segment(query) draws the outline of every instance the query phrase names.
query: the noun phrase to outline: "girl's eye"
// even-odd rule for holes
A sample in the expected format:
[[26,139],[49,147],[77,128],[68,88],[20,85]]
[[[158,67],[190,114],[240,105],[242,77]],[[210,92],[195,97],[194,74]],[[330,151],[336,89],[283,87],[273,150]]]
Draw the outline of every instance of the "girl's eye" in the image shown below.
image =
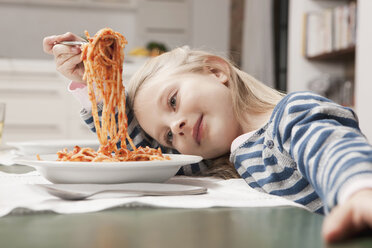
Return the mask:
[[166,135],[165,139],[168,144],[171,145],[173,141],[173,135],[170,129],[166,134]]
[[169,105],[170,106],[174,109],[176,108],[177,100],[177,92],[175,93],[170,97],[168,101]]

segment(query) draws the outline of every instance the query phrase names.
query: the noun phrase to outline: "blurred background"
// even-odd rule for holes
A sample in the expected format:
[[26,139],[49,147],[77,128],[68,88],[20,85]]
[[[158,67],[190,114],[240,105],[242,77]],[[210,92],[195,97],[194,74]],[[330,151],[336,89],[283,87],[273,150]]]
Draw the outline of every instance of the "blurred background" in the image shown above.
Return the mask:
[[369,61],[372,56],[371,37],[368,24],[372,22],[372,1],[365,0],[169,0],[0,0],[0,102],[5,102],[7,106],[6,117],[3,137],[5,141],[16,141],[38,139],[65,139],[96,138],[85,127],[79,117],[80,105],[67,91],[68,81],[57,73],[51,56],[42,52],[42,41],[45,36],[64,33],[69,31],[83,36],[85,29],[93,36],[100,28],[109,27],[123,34],[129,42],[125,50],[124,83],[149,56],[155,56],[154,49],[167,50],[186,45],[192,48],[206,50],[228,58],[244,70],[268,85],[284,92],[311,90],[328,97],[340,104],[354,108],[360,117],[362,129],[368,137],[372,138],[372,119],[369,112],[370,99],[369,94],[372,90]]

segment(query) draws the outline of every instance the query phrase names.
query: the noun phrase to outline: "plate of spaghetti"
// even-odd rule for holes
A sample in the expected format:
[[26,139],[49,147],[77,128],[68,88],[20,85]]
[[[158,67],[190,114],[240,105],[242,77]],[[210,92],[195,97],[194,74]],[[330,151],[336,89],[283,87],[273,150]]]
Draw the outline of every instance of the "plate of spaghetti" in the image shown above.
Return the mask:
[[163,156],[169,156],[169,160],[138,161],[116,162],[87,162],[65,161],[56,161],[59,155],[53,154],[40,155],[40,160],[34,156],[26,156],[15,159],[16,163],[33,167],[44,177],[52,183],[90,183],[109,184],[118,183],[141,182],[148,182],[159,183],[164,182],[176,174],[183,164],[184,165],[200,162],[203,158],[199,156],[172,154],[163,154]]
[[[56,154],[17,158],[16,163],[34,167],[48,180],[54,183],[114,183],[137,182],[163,182],[177,173],[181,166],[200,162],[203,157],[188,155],[162,154],[162,150],[148,147],[136,147],[128,133],[128,120],[126,114],[126,103],[125,88],[122,81],[124,54],[124,48],[127,42],[123,35],[109,28],[100,29],[92,38],[86,30],[85,33],[88,42],[81,46],[81,55],[85,70],[83,78],[87,85],[89,97],[92,107],[93,120],[100,148],[82,147],[77,145],[72,149],[64,148]],[[102,110],[98,111],[98,102],[103,104]]]

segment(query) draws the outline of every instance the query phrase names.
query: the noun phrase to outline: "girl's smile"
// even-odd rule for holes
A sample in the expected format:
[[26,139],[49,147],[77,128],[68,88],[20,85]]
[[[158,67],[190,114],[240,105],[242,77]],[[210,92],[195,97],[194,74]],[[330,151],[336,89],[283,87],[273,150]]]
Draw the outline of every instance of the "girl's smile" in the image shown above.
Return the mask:
[[200,145],[202,137],[203,126],[202,125],[203,115],[201,115],[201,116],[195,124],[193,130],[192,135],[194,138],[197,144],[198,143]]

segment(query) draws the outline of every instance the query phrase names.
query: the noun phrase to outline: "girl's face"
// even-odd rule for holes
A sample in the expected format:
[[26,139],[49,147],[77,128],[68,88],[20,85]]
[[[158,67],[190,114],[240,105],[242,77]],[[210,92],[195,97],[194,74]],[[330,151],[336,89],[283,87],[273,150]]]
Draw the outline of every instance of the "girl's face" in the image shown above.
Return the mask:
[[226,153],[230,150],[230,146],[233,140],[241,134],[241,128],[233,112],[232,99],[229,88],[226,86],[228,81],[226,75],[222,73],[211,73],[207,74],[191,73],[174,76],[168,80],[162,82],[151,80],[142,86],[137,95],[134,102],[134,110],[139,123],[143,130],[164,146],[173,148],[184,154],[199,155],[206,159],[217,157]]

